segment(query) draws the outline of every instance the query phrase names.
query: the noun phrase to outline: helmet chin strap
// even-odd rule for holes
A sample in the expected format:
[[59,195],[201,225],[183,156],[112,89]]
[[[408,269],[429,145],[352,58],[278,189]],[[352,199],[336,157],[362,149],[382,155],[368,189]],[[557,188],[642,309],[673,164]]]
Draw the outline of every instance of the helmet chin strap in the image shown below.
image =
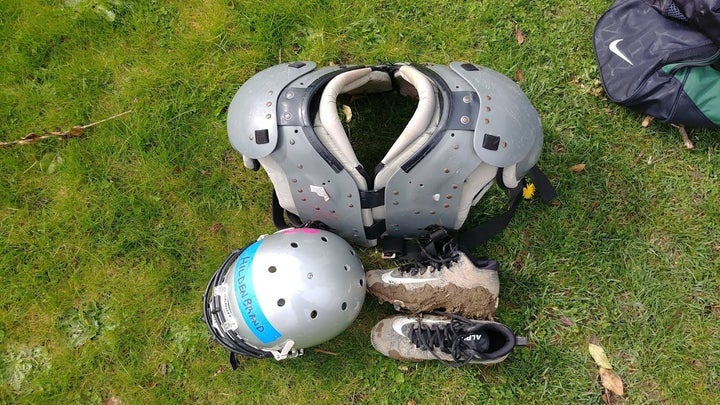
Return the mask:
[[285,342],[285,344],[280,351],[269,349],[266,350],[271,353],[277,361],[282,360],[289,358],[299,357],[299,356],[303,355],[303,349],[295,350],[293,352],[292,348],[296,342],[290,339]]

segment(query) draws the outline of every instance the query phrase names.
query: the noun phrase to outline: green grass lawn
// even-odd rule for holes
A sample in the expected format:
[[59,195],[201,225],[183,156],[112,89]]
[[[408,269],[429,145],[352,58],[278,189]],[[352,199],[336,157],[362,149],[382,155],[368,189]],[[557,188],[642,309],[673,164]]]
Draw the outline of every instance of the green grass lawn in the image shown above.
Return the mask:
[[[142,1],[138,0],[0,0],[0,141],[89,124],[128,110],[132,113],[87,129],[84,136],[0,149],[0,403],[373,403],[406,404],[467,403],[601,403],[602,388],[587,343],[601,344],[625,386],[625,403],[720,403],[720,183],[720,132],[693,129],[694,150],[686,150],[675,128],[657,122],[643,129],[641,116],[610,103],[603,95],[591,45],[592,27],[611,0],[409,1],[349,1],[261,2],[233,0]],[[274,230],[270,215],[270,183],[265,173],[248,171],[229,143],[225,127],[227,107],[240,85],[256,72],[276,64],[298,60],[316,61],[319,65],[468,61],[489,67],[517,81],[541,115],[546,139],[539,164],[560,193],[560,206],[544,206],[537,198],[523,203],[506,232],[474,252],[501,262],[501,303],[496,319],[532,340],[531,348],[517,350],[499,366],[448,368],[439,363],[400,363],[374,352],[369,340],[371,326],[394,311],[368,296],[359,318],[346,332],[300,358],[286,361],[247,359],[231,371],[225,351],[212,341],[202,319],[201,297],[207,281],[230,251]],[[378,161],[380,151],[363,151],[362,133],[390,142],[404,123],[393,119],[393,104],[383,106],[381,115],[360,100],[352,126],[363,159]],[[503,202],[491,195],[473,212],[470,220],[479,220]],[[388,266],[373,249],[360,250],[366,267]],[[397,117],[408,116],[400,100]],[[518,44],[516,28],[524,34],[524,43]],[[584,171],[569,170],[583,162]]]

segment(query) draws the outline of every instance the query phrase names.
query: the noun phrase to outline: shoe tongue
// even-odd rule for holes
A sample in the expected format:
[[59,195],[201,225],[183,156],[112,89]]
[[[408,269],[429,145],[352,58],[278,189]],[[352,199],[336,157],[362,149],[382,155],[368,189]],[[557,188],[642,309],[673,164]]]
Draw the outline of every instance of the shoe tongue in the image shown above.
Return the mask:
[[466,347],[478,353],[485,353],[489,351],[490,341],[488,337],[482,329],[477,331],[466,335],[461,339]]

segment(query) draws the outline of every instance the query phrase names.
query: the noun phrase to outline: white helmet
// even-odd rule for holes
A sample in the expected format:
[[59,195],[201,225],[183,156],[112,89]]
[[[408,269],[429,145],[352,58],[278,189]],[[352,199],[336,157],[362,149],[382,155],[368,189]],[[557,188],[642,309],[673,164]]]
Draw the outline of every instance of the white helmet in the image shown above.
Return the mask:
[[277,360],[303,355],[303,349],[328,341],[343,332],[356,318],[363,304],[366,290],[364,268],[352,247],[340,237],[328,231],[311,228],[290,228],[262,237],[252,244],[231,254],[210,280],[204,295],[204,318],[214,339],[231,352],[231,364],[236,365],[234,354],[256,357],[274,356]]

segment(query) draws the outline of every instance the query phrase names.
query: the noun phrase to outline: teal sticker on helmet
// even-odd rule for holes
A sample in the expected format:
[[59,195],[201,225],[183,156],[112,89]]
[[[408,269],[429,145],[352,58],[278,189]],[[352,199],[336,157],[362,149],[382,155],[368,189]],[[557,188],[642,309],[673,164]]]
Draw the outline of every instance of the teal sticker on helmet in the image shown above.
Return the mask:
[[247,326],[260,341],[265,344],[271,343],[281,337],[281,333],[272,326],[263,312],[256,295],[253,282],[252,262],[257,250],[263,241],[260,240],[246,248],[236,261],[234,276],[234,288],[235,294],[240,311]]

